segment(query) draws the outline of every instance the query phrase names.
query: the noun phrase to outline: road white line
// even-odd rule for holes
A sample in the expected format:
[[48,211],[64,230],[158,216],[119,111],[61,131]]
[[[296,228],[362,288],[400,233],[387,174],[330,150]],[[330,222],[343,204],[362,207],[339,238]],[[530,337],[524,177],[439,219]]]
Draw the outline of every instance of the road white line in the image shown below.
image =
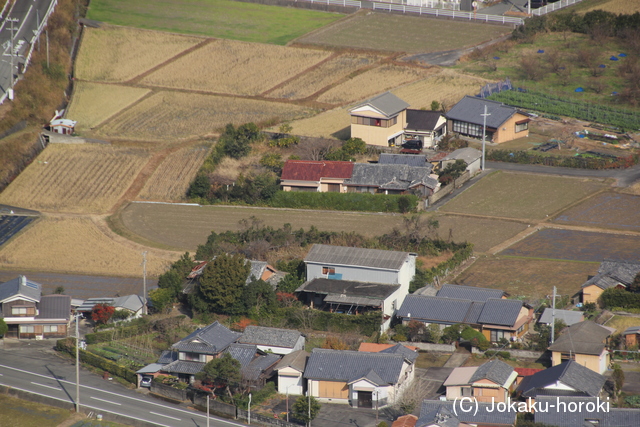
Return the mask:
[[28,20],[29,15],[33,7],[33,5],[30,5],[29,9],[26,14],[25,14],[22,22],[20,26],[15,34],[19,34],[23,26]]
[[86,408],[93,409],[98,411],[105,412],[127,418],[145,422],[153,424],[154,426],[165,427],[173,427],[166,425],[162,424],[141,418],[109,410],[92,406],[86,405],[81,405],[81,407]]
[[31,382],[31,384],[52,389],[59,391],[61,391],[61,389],[60,388],[51,386],[38,383],[34,382]]
[[13,389],[18,390],[32,394],[37,394],[35,395],[47,397],[52,399],[64,402],[69,402],[73,403],[74,402],[68,399],[64,399],[47,395],[31,390],[24,389],[10,385],[0,383],[0,386],[4,386]]
[[121,406],[121,403],[114,402],[98,398],[94,397],[89,397],[92,399],[116,405]]
[[179,421],[181,421],[181,419],[174,417],[158,413],[150,411],[150,413],[155,415],[164,417]]

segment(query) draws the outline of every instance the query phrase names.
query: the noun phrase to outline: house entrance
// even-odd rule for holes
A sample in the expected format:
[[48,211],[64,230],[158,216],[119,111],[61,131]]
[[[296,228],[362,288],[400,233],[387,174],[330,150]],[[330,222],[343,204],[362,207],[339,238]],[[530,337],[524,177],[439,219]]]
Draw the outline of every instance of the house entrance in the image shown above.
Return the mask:
[[358,391],[358,407],[361,408],[372,408],[372,392],[360,391]]

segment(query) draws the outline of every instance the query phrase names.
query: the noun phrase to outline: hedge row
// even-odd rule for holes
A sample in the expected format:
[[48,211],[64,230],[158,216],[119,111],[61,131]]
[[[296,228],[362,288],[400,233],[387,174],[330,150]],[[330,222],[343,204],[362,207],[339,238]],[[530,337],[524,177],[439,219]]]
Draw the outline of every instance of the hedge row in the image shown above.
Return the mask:
[[[114,375],[122,378],[131,383],[135,384],[137,381],[137,376],[135,372],[112,361],[84,350],[80,350],[79,353],[80,360],[85,363]],[[65,352],[75,357],[75,340],[70,338],[57,340],[56,349],[58,351]]]
[[640,294],[627,291],[626,289],[612,288],[608,288],[600,295],[600,302],[603,307],[608,309],[612,308],[633,309],[640,309]]
[[405,213],[411,211],[415,211],[418,204],[418,197],[414,195],[391,195],[360,193],[329,193],[307,192],[293,192],[279,191],[273,196],[269,202],[270,207],[311,209],[357,211],[384,212],[398,212]]
[[537,164],[550,166],[576,168],[593,169],[599,170],[604,169],[626,168],[632,166],[638,162],[638,156],[628,156],[609,159],[589,157],[559,157],[545,156],[524,151],[513,151],[498,149],[493,150],[489,150],[486,155],[487,160],[507,162],[523,164]]
[[435,280],[436,276],[440,277],[444,275],[448,272],[462,264],[465,261],[473,254],[473,244],[469,243],[466,243],[465,246],[456,251],[452,257],[448,260],[437,265],[426,272],[426,277],[427,283],[431,283]]

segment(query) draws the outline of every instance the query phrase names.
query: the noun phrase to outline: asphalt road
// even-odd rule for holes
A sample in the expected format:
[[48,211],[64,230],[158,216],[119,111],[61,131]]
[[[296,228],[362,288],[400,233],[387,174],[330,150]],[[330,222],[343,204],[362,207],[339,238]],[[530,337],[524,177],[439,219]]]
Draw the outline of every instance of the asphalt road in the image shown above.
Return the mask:
[[[96,414],[112,413],[141,421],[145,421],[161,427],[206,427],[206,414],[189,409],[185,407],[163,402],[126,388],[119,384],[104,380],[91,373],[81,370],[80,403],[81,407],[88,408]],[[0,384],[54,399],[74,403],[75,399],[75,367],[72,362],[51,354],[52,340],[41,342],[34,342],[31,347],[9,350],[0,350]],[[243,424],[214,417],[210,417],[210,426],[217,427],[243,426]]]
[[2,57],[0,63],[0,89],[4,94],[10,86],[11,82],[10,49],[11,30],[12,24],[5,18],[18,19],[13,23],[14,33],[14,65],[13,74],[17,76],[18,68],[18,63],[24,64],[29,47],[29,43],[43,18],[46,14],[53,0],[15,0],[0,25],[0,46],[2,46]]

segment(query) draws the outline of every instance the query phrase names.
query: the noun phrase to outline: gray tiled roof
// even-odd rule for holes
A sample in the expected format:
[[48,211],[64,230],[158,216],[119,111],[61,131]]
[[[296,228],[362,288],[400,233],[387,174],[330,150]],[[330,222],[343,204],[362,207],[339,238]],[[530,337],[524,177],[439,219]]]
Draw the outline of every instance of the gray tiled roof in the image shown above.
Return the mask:
[[496,299],[488,299],[485,303],[481,314],[478,319],[478,322],[482,324],[489,324],[507,326],[512,326],[516,321],[523,306],[522,302],[518,300]]
[[[578,311],[555,309],[555,320],[561,320],[568,326],[573,324],[578,323],[584,320],[584,316],[582,312]],[[544,312],[540,317],[538,321],[540,323],[549,324],[552,322],[553,308],[545,308]]]
[[0,284],[0,303],[6,299],[19,294],[35,301],[39,301],[41,296],[41,285],[35,282],[29,280],[24,276],[20,276],[16,278]]
[[244,379],[254,381],[260,378],[263,373],[269,371],[280,360],[280,356],[273,354],[265,354],[257,357],[249,363],[249,365],[241,370]]
[[[539,408],[548,409],[535,411],[534,418],[535,422],[550,426],[563,427],[579,427],[588,426],[609,427],[635,427],[640,426],[640,409],[617,408],[613,408],[611,404],[603,411],[598,408],[598,404],[607,403],[607,399],[598,401],[596,397],[562,397],[540,396],[535,402]],[[577,410],[573,411],[565,410],[570,403],[574,403]],[[586,420],[597,420],[598,424],[586,424]]]
[[71,297],[67,295],[46,295],[41,298],[39,305],[39,315],[35,318],[42,319],[62,319],[69,320],[71,316]]
[[409,252],[390,251],[384,250],[337,246],[318,244],[314,244],[306,257],[304,261],[308,263],[318,263],[332,265],[360,266],[392,270],[400,270],[404,263],[410,256]]
[[289,367],[291,367],[303,373],[309,356],[309,353],[303,350],[299,350],[288,354],[283,357],[276,367],[277,370]]
[[375,372],[376,371],[372,369],[363,375],[355,375],[351,378],[347,380],[347,383],[351,383],[356,382],[362,379],[365,379],[374,384],[380,386],[388,384]]
[[422,131],[434,131],[439,120],[443,115],[438,111],[407,109],[406,117],[407,121],[407,125],[405,129],[411,131],[411,130]]
[[516,108],[505,105],[499,102],[469,96],[465,96],[462,100],[452,107],[450,111],[446,113],[446,118],[471,123],[479,125],[483,125],[483,120],[484,106],[487,105],[487,111],[488,115],[486,121],[487,128],[498,128],[517,112]]
[[481,158],[482,154],[481,151],[471,147],[464,147],[466,148],[461,148],[454,151],[442,159],[442,161],[451,160],[458,160],[460,159],[465,161],[468,165],[477,160]]
[[458,427],[460,424],[460,420],[451,412],[445,407],[441,406],[428,413],[421,414],[420,420],[417,421],[415,427],[424,427],[428,426],[430,427],[434,426],[441,427]]
[[278,347],[293,348],[297,342],[301,335],[301,333],[295,330],[274,328],[257,326],[247,326],[244,332],[237,341],[239,343],[244,343],[262,345],[268,345]]
[[219,353],[228,347],[232,343],[236,341],[241,334],[230,330],[216,321],[206,327],[197,330],[172,346],[173,348],[182,351],[199,353],[204,354],[215,354]]
[[[605,382],[606,378],[594,371],[581,365],[575,361],[571,360],[538,372],[532,375],[525,377],[518,387],[517,392],[521,393],[525,397],[530,397],[535,398],[541,390],[548,386],[552,385],[559,381],[585,396],[597,397],[600,393]],[[559,390],[561,396],[567,390]]]
[[632,283],[635,277],[640,271],[640,262],[608,260],[604,260],[601,264],[598,270],[598,274],[590,279],[582,285],[583,288],[587,286],[595,285],[603,289],[617,286],[621,284],[628,286]]
[[554,343],[548,349],[552,351],[583,354],[600,355],[605,346],[604,342],[609,335],[611,335],[611,331],[606,328],[591,321],[584,321],[567,327]]
[[384,93],[376,96],[351,109],[350,111],[368,105],[380,111],[388,117],[392,117],[409,107],[409,104],[396,96],[389,92]]
[[415,167],[426,167],[433,166],[429,163],[427,163],[425,155],[401,154],[381,153],[379,157],[378,163],[380,164],[405,165]]
[[235,343],[230,345],[226,348],[225,353],[229,353],[233,358],[240,362],[242,368],[246,368],[256,356],[258,350],[256,345],[242,344]]
[[444,284],[441,289],[437,292],[436,296],[440,297],[449,298],[465,299],[473,301],[485,302],[491,298],[501,299],[505,294],[503,290],[484,288],[452,284]]
[[202,370],[206,363],[198,362],[177,360],[173,362],[162,367],[162,371],[169,373],[176,374],[176,373],[194,375],[198,373]]
[[437,187],[437,180],[430,177],[432,167],[430,164],[425,167],[415,167],[404,164],[378,164],[356,163],[353,166],[353,170],[351,178],[344,180],[344,185],[349,186],[364,186],[377,187],[381,189],[396,190],[407,190],[419,185],[424,185],[431,189]]
[[623,335],[636,334],[640,333],[640,326],[632,326],[628,328],[621,334]]
[[142,309],[143,305],[144,305],[141,297],[137,295],[126,295],[128,296],[119,297],[115,298],[114,303],[113,301],[113,306],[118,309],[126,309],[131,311],[135,313],[136,312]]
[[396,384],[399,379],[405,357],[400,354],[374,353],[353,351],[321,349],[316,348],[311,352],[304,374],[304,378],[319,380],[350,381],[356,377],[363,378],[372,370],[376,373],[385,384]]
[[250,271],[249,276],[247,280],[249,284],[253,279],[260,280],[264,271],[267,266],[267,262],[254,260],[250,260]]
[[487,379],[499,385],[504,385],[514,371],[513,367],[500,360],[493,360],[483,364],[478,367],[470,379],[470,383],[474,383],[483,379]]
[[402,354],[409,363],[414,363],[418,356],[417,352],[412,350],[401,344],[397,344],[384,350],[379,351],[379,353]]
[[170,350],[163,350],[157,362],[159,364],[168,364],[174,361],[178,360],[178,353]]
[[[517,412],[505,411],[497,411],[492,403],[481,403],[474,403],[473,410],[468,412],[457,409],[457,417],[461,422],[476,425],[498,425],[511,426],[515,424]],[[433,412],[442,408],[446,409],[450,412],[454,412],[454,401],[424,400],[422,403],[420,414],[416,427],[420,426],[429,425],[428,423],[433,421],[433,419],[428,419]]]

